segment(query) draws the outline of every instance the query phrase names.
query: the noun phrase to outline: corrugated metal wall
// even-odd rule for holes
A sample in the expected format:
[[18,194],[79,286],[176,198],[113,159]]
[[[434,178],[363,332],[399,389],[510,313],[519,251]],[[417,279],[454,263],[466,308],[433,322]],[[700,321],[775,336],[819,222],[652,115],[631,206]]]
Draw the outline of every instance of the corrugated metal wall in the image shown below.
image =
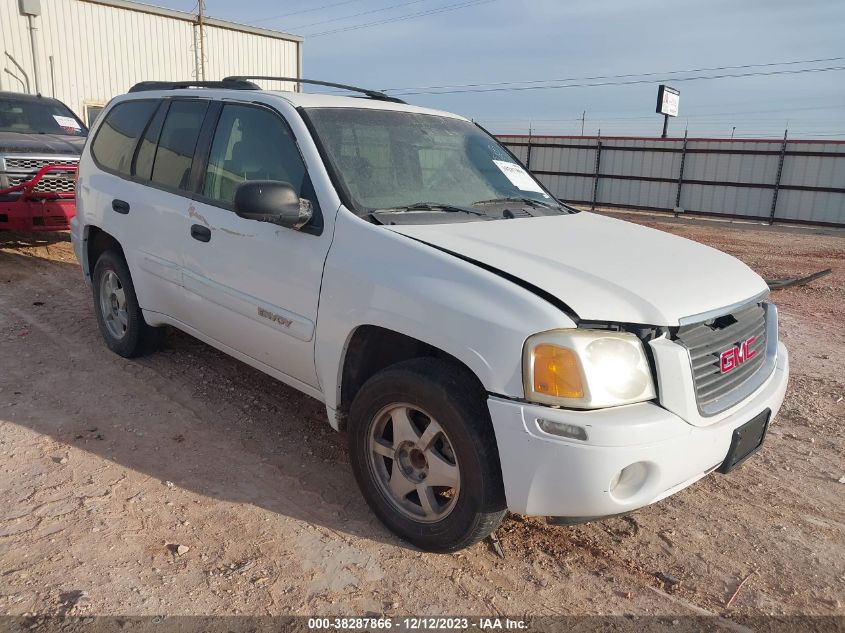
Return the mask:
[[845,225],[845,141],[690,139],[675,139],[514,136],[504,135],[499,137],[560,200],[589,205],[672,211],[678,206],[688,213],[731,216],[758,219]]
[[[212,26],[205,26],[206,79],[218,79],[232,75],[250,75],[299,77],[297,43],[250,34]],[[271,82],[256,82],[269,89],[293,90],[295,86],[289,83]]]
[[[180,19],[175,11],[165,15],[133,9],[138,6],[131,3],[104,4],[82,0],[41,0],[41,16],[35,18],[42,94],[53,96],[50,67],[52,55],[56,96],[85,120],[85,104],[105,104],[111,97],[125,92],[132,84],[146,80],[181,80],[197,78],[197,28],[185,13]],[[217,79],[233,74],[299,76],[299,42],[219,26],[220,20],[205,27],[206,79]],[[22,83],[7,73],[6,68],[20,77],[20,72],[5,54],[11,54],[29,76],[31,92],[35,92],[33,66],[27,18],[19,14],[18,0],[1,0],[0,5],[0,86],[3,90],[24,91]]]

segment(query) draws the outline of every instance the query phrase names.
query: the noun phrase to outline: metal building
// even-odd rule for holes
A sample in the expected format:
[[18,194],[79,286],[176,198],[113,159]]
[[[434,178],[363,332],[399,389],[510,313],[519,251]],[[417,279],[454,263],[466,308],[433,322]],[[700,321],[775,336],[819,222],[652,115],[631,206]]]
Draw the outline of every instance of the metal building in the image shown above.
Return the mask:
[[[197,15],[124,0],[0,0],[0,90],[35,93],[56,97],[68,105],[89,125],[110,98],[125,91],[135,83],[147,80],[219,79],[228,75],[263,75],[301,77],[302,37],[205,17],[200,25]],[[278,85],[266,87],[294,89],[294,85]]]

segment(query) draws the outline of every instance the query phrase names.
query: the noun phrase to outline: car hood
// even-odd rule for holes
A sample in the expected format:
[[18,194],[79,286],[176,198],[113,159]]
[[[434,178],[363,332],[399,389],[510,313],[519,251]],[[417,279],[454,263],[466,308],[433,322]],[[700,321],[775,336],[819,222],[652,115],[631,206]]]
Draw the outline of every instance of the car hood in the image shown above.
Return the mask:
[[518,278],[554,296],[571,308],[581,319],[670,326],[677,325],[681,319],[737,304],[758,296],[768,290],[765,281],[743,263],[731,256],[693,241],[635,224],[586,212],[568,215],[452,224],[387,226],[391,230]]
[[85,141],[85,137],[50,134],[25,134],[14,132],[0,132],[0,153],[14,153],[56,155],[77,155],[81,154]]

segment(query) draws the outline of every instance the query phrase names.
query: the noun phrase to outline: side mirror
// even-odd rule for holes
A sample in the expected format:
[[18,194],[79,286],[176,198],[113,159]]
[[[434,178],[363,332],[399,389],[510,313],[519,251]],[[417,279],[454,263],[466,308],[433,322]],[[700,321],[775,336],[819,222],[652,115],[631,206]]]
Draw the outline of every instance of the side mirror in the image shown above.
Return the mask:
[[234,210],[238,216],[248,219],[276,224],[297,230],[301,228],[311,219],[313,214],[311,202],[305,199],[301,199],[289,183],[277,181],[265,181],[255,180],[241,183],[236,190],[234,200]]

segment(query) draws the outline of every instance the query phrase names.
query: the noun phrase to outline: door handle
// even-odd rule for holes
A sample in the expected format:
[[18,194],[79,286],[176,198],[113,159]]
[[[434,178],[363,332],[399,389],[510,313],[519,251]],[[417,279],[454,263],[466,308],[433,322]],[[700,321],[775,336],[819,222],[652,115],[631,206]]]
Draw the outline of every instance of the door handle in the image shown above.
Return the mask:
[[112,204],[112,208],[115,212],[123,214],[128,214],[130,210],[130,204],[120,199],[113,199]]
[[193,224],[190,228],[190,232],[191,236],[195,239],[202,242],[209,242],[211,238],[211,231],[208,227],[196,224]]

